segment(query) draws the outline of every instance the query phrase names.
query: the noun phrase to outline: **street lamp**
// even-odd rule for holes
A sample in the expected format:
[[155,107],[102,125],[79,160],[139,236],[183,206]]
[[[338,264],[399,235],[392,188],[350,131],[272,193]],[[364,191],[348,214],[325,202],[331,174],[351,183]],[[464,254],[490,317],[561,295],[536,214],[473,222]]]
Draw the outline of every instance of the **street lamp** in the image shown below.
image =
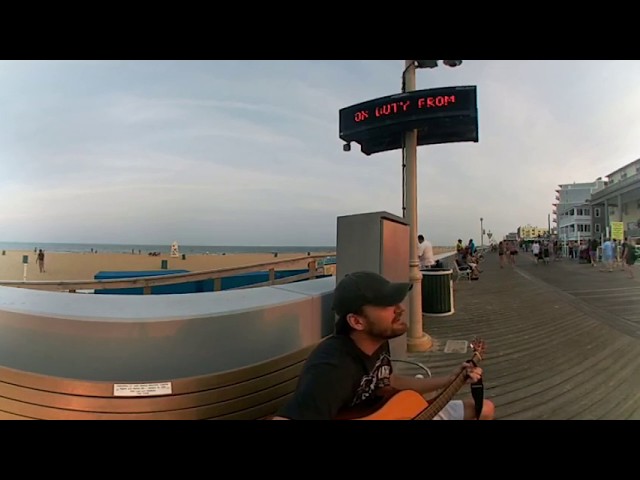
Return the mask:
[[480,220],[481,228],[481,247],[482,249],[484,245],[483,240],[484,234],[483,223],[483,219],[481,216]]
[[[432,338],[423,331],[421,283],[422,275],[420,271],[417,246],[417,130],[410,130],[404,134],[403,157],[403,170],[406,176],[405,180],[407,201],[406,218],[409,224],[409,230],[410,240],[409,277],[412,287],[409,297],[410,322],[407,340],[407,351],[412,352],[420,352],[428,350],[432,344]],[[416,91],[416,68],[436,68],[439,60],[405,60],[405,66],[402,77],[402,93]],[[442,60],[446,66],[455,67],[460,66],[463,60]]]

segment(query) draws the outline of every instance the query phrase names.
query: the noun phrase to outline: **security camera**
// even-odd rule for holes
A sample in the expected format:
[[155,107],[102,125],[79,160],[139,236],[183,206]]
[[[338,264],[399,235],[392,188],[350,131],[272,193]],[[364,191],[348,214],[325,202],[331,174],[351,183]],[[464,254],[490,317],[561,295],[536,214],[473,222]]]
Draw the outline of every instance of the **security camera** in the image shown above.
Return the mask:
[[351,151],[351,147],[350,143],[345,143],[343,146],[343,150],[344,152],[348,152]]
[[415,62],[418,68],[434,68],[438,67],[438,61],[436,60],[415,60]]
[[463,61],[461,60],[443,60],[444,65],[451,67],[456,67],[461,65]]

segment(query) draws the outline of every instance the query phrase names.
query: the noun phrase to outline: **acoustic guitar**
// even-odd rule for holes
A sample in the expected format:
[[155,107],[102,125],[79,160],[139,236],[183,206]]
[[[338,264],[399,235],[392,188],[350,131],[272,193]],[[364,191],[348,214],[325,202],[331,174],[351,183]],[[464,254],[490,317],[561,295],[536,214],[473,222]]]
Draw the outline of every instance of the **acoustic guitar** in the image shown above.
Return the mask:
[[[376,405],[365,410],[355,408],[351,410],[342,412],[338,415],[337,420],[432,420],[445,406],[465,384],[468,378],[465,370],[461,370],[456,376],[434,399],[427,401],[422,394],[412,390],[399,390],[391,389],[383,394],[381,401]],[[469,344],[474,352],[469,362],[477,366],[485,350],[485,343],[480,339],[475,339]],[[481,380],[476,386],[482,388]],[[472,384],[472,390],[477,384]],[[480,406],[483,399],[480,398]]]

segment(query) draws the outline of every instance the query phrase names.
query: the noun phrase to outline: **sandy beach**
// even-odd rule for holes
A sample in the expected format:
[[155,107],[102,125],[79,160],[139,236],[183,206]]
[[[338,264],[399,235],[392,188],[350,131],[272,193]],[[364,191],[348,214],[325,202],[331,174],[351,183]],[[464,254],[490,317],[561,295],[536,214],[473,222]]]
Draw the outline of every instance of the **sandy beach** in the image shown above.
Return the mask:
[[[279,254],[277,258],[271,253],[212,255],[197,254],[187,255],[185,260],[180,257],[171,257],[169,253],[156,256],[143,255],[127,253],[71,253],[45,252],[45,272],[41,273],[36,262],[36,254],[32,251],[6,251],[6,255],[0,255],[0,280],[23,280],[23,255],[28,255],[29,261],[27,268],[27,281],[46,280],[92,280],[97,273],[103,271],[138,271],[161,270],[163,260],[167,260],[167,270],[186,270],[191,272],[231,267],[237,267],[280,260],[302,257],[306,254],[297,253]],[[304,259],[298,263],[281,267],[285,269],[306,268],[308,260]],[[328,256],[333,252],[310,252],[314,255],[327,253]]]
[[[6,251],[4,255],[0,255],[0,280],[23,280],[23,255],[28,255],[27,281],[50,280],[92,280],[97,273],[103,271],[134,271],[161,270],[162,260],[166,260],[168,270],[187,270],[192,272],[215,269],[236,267],[306,256],[300,253],[280,253],[276,259],[272,253],[262,253],[211,255],[198,254],[186,255],[186,259],[171,257],[169,253],[155,256],[126,253],[67,253],[45,252],[45,272],[41,273],[36,262],[36,253],[32,251]],[[295,265],[285,265],[282,269],[291,269],[306,268],[308,259],[303,259]],[[452,248],[433,247],[436,255]],[[311,252],[312,255],[333,255],[335,252]]]

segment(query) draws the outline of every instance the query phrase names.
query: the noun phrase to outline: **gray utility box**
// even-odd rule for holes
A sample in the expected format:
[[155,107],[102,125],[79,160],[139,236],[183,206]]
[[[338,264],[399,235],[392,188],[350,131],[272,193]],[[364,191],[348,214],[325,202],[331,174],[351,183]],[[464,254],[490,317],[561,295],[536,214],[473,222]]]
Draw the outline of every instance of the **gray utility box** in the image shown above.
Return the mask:
[[[362,270],[372,271],[382,275],[389,280],[395,282],[409,282],[409,226],[405,219],[386,212],[371,212],[337,217],[336,270],[336,283],[350,273]],[[390,341],[391,352],[392,358],[402,359],[407,357],[407,334]],[[409,300],[407,296],[404,303],[406,310],[405,319],[409,324]]]

